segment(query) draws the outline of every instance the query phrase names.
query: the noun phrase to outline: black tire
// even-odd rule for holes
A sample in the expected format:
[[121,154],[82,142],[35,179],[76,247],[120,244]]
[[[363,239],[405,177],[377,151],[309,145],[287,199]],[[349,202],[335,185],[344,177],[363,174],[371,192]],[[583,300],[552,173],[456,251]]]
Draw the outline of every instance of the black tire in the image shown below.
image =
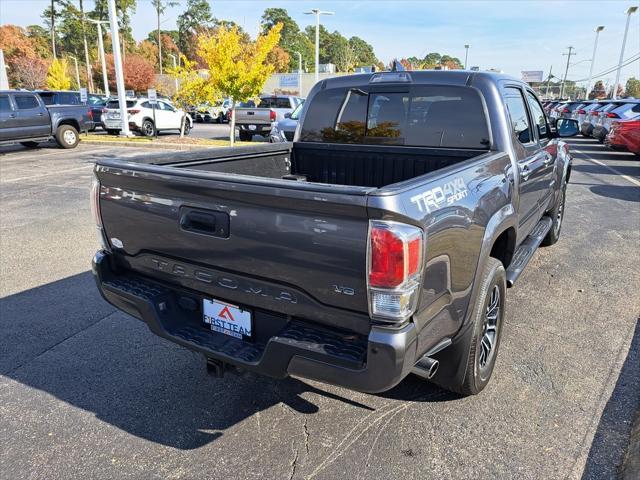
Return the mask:
[[114,136],[119,134],[119,130],[111,129],[106,129],[107,134],[110,135],[114,135]]
[[556,243],[560,236],[563,218],[564,217],[566,194],[566,183],[562,188],[557,203],[549,213],[552,220],[552,225],[549,231],[541,243],[542,246],[550,246]]
[[147,119],[147,120],[143,121],[141,129],[142,134],[147,137],[154,137],[156,134],[156,129],[154,124],[153,121]]
[[189,135],[191,128],[189,121],[185,121],[184,130],[184,135],[187,136]]
[[60,147],[67,149],[75,148],[78,144],[80,139],[78,132],[73,126],[69,125],[60,125],[56,131],[55,138]]
[[216,123],[220,124],[224,123],[224,116],[223,112],[220,112],[217,117]]
[[241,130],[239,130],[239,137],[240,141],[245,141],[250,142],[252,139],[253,135],[249,132]]
[[25,142],[20,142],[21,145],[27,148],[34,148],[38,147],[39,143],[40,142],[30,141],[23,141]]
[[[471,339],[466,362],[464,358],[460,360],[461,365],[466,363],[466,372],[461,383],[453,385],[448,378],[443,378],[442,384],[438,380],[440,371],[432,381],[436,384],[454,392],[464,395],[475,395],[481,392],[489,382],[494,369],[499,347],[504,319],[506,300],[506,274],[503,264],[497,259],[489,257],[481,273],[476,280],[480,282],[478,296],[472,312]],[[492,324],[488,318],[495,312],[495,319]],[[497,303],[493,304],[497,297]]]

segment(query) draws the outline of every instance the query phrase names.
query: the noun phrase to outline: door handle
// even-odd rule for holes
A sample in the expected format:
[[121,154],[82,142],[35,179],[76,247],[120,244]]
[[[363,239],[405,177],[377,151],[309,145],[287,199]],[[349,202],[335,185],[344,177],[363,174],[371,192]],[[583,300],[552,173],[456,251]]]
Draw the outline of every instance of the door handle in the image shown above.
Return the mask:
[[229,215],[225,212],[195,209],[188,207],[183,207],[180,216],[180,226],[182,230],[222,238],[229,238]]
[[523,180],[526,181],[531,173],[531,170],[527,164],[524,164],[520,169],[520,175]]
[[38,116],[42,116],[45,114],[41,112],[36,115]]
[[9,115],[9,118],[16,118],[16,114],[13,113]]
[[551,154],[547,153],[546,152],[544,162],[545,166],[547,166],[554,162],[554,158]]

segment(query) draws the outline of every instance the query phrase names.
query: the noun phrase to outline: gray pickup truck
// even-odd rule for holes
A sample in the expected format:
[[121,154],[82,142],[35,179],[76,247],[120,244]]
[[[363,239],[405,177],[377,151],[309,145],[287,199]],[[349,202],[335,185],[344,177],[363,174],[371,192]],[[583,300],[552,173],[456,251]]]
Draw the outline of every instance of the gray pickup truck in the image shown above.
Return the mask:
[[26,147],[31,148],[37,147],[39,143],[47,141],[54,138],[61,148],[75,148],[79,141],[79,133],[88,130],[93,126],[91,108],[86,105],[46,105],[40,95],[27,91],[9,90],[0,92],[0,145],[19,143]]
[[144,322],[159,336],[205,355],[210,372],[251,371],[279,378],[294,375],[368,392],[389,390],[411,372],[461,394],[477,394],[487,385],[494,367],[504,320],[507,288],[513,286],[539,245],[552,245],[559,238],[572,162],[567,145],[559,138],[578,134],[577,122],[564,118],[552,129],[534,92],[523,82],[499,74],[460,71],[390,72],[324,79],[314,87],[305,103],[294,142],[221,150],[163,154],[130,161],[107,159],[97,161],[92,192],[93,210],[102,246],[92,262],[98,287],[107,301]]
[[236,107],[235,112],[235,125],[239,132],[239,137],[241,141],[251,141],[255,134],[266,136],[270,134],[273,124],[278,121],[284,120],[287,113],[291,114],[296,107],[302,102],[302,99],[292,96],[280,96],[275,95],[261,97],[257,106]]

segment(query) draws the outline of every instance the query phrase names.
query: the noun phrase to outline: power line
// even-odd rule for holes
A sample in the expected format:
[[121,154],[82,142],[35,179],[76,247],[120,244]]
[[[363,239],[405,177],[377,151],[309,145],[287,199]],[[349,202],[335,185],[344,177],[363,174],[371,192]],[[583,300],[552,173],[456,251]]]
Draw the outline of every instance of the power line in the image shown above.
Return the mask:
[[[623,67],[640,59],[640,51],[625,60],[622,64]],[[618,64],[614,66],[609,68],[602,72],[592,75],[592,77],[596,77],[606,75],[614,71],[618,68]],[[576,83],[586,81],[589,79],[585,78],[584,79],[574,80],[569,80]]]

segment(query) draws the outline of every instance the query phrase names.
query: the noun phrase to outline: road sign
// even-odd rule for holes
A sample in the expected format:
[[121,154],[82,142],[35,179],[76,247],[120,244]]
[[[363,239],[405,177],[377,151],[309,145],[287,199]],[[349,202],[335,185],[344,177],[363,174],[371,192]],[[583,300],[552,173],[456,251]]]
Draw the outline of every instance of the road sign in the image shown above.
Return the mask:
[[157,94],[156,89],[148,89],[148,99],[150,104],[155,105],[157,102]]
[[529,83],[534,82],[542,82],[543,80],[543,71],[521,71],[522,79],[522,81]]
[[82,103],[86,103],[88,99],[87,90],[86,88],[80,88],[80,99]]
[[135,98],[135,94],[134,90],[126,90],[125,93],[126,97],[129,98]]
[[279,80],[279,87],[298,87],[299,79],[299,75],[297,74],[283,74],[285,75],[280,75]]

